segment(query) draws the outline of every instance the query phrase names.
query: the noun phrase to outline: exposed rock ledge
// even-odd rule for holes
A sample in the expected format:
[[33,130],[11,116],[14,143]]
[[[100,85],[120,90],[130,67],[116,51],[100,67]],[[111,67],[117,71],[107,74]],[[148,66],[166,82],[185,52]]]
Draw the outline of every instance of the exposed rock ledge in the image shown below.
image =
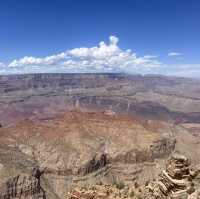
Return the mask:
[[200,199],[200,182],[198,181],[199,169],[193,171],[190,166],[190,162],[185,156],[178,154],[173,154],[169,159],[166,166],[166,170],[161,173],[160,178],[156,181],[148,182],[144,185],[140,185],[136,182],[133,184],[128,186],[122,182],[116,184],[110,185],[95,185],[84,187],[76,187],[73,191],[69,192],[66,198],[69,199],[89,199],[93,198],[98,199],[143,199]]
[[132,163],[130,164],[136,163],[149,162],[153,162],[155,159],[163,157],[167,157],[173,152],[175,148],[176,140],[174,139],[166,138],[162,138],[154,142],[153,143],[150,147],[145,150],[137,149],[132,150],[124,154],[121,154],[111,159],[115,162]]
[[31,174],[29,175],[19,175],[10,179],[4,184],[0,187],[0,199],[42,199],[46,199],[46,195],[44,190],[41,186],[40,181],[41,176],[44,172],[45,171],[41,171],[37,168],[34,168]]
[[95,171],[96,171],[101,168],[106,166],[107,164],[115,162],[132,163],[139,163],[147,161],[151,162],[155,160],[156,158],[160,158],[164,156],[167,156],[172,153],[175,148],[175,139],[169,139],[163,138],[153,143],[147,151],[143,150],[144,151],[137,150],[139,149],[132,150],[124,154],[119,155],[116,157],[111,157],[107,154],[106,153],[98,154],[96,155],[78,170],[78,175],[86,175]]
[[78,170],[78,174],[85,175],[97,170],[106,166],[109,162],[108,155],[105,153],[97,155],[96,156],[91,159],[93,160],[91,160]]

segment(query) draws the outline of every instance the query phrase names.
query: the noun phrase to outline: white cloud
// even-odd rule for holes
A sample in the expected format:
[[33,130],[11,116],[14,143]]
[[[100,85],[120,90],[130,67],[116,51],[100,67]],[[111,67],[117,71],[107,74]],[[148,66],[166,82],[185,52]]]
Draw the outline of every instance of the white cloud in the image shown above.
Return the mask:
[[31,57],[25,56],[25,57],[18,60],[14,60],[7,66],[11,67],[26,66],[36,65],[39,66],[44,65],[46,66],[55,64],[59,61],[66,58],[66,53],[60,53],[60,54],[49,56],[42,58]]
[[170,57],[175,56],[182,56],[184,54],[176,52],[175,52],[172,52],[168,53],[168,56],[172,56]]
[[[96,46],[92,47],[83,47],[71,49],[67,50],[64,52],[49,56],[43,57],[36,57],[26,56],[22,58],[14,60],[6,66],[0,62],[0,74],[21,73],[27,73],[64,72],[62,73],[69,72],[127,72],[131,73],[152,74],[162,74],[166,75],[187,76],[200,76],[200,64],[165,64],[160,62],[157,55],[150,55],[138,56],[136,53],[129,49],[121,49],[119,46],[119,39],[115,36],[109,36],[109,43],[102,41]],[[182,54],[177,52],[171,52],[167,55],[170,56],[180,58]]]
[[0,67],[5,67],[5,64],[1,62],[0,63]]
[[160,56],[156,55],[145,55],[144,58],[151,59],[158,58]]
[[93,72],[98,71],[96,72],[117,71],[130,71],[135,69],[144,68],[150,69],[151,68],[159,67],[161,64],[156,58],[158,56],[146,55],[142,57],[139,57],[129,49],[123,51],[118,45],[119,39],[115,36],[110,36],[108,45],[103,41],[100,42],[98,46],[88,48],[88,47],[75,48],[55,55],[44,57],[30,57],[26,56],[23,58],[16,60],[14,60],[7,66],[22,69],[24,66],[27,70],[27,66],[31,71],[31,67],[39,67],[43,68],[42,70],[46,67],[48,73],[49,68],[52,67],[62,68],[62,70],[66,69],[66,72],[73,71],[84,71],[88,72],[92,71]]
[[120,41],[119,40],[116,36],[110,36],[109,40],[110,38],[110,43],[114,45],[118,45],[116,44]]

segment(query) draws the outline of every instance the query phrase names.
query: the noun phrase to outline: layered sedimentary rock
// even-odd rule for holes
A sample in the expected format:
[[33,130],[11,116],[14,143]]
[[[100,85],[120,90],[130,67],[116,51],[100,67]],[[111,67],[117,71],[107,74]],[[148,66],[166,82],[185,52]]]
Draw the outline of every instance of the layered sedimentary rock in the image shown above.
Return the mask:
[[[115,181],[122,181],[130,184],[135,180],[141,184],[145,181],[154,179],[163,168],[165,159],[175,150],[182,151],[190,157],[193,163],[200,161],[200,154],[199,127],[200,103],[199,86],[199,80],[172,77],[117,74],[32,74],[26,75],[0,76],[0,122],[2,126],[0,130],[0,182],[6,181],[10,177],[22,172],[27,173],[27,169],[36,164],[47,168],[45,183],[51,195],[47,197],[55,199],[63,198],[67,187],[69,189],[77,184],[86,185],[103,182],[111,184]],[[108,154],[106,159],[102,154]]]
[[46,199],[45,192],[43,188],[41,187],[40,180],[42,173],[40,170],[35,168],[31,174],[29,175],[19,175],[15,177],[8,179],[5,183],[0,186],[0,198],[3,199]]
[[124,198],[131,199],[200,199],[200,181],[196,180],[199,173],[199,169],[195,170],[191,170],[190,165],[190,161],[184,156],[176,153],[171,156],[168,160],[166,166],[166,170],[163,170],[160,178],[155,181],[148,182],[144,185],[139,185],[136,180],[131,184],[128,185],[123,182],[117,182],[112,185],[93,185],[89,187],[77,187],[67,194],[66,199],[89,199],[93,198],[98,199],[126,199]]
[[55,117],[58,113],[78,107],[84,110],[103,110],[110,109],[117,113],[122,113],[142,118],[166,121],[174,121],[178,123],[199,123],[200,110],[199,81],[191,79],[159,76],[149,76],[118,74],[30,74],[28,75],[20,75],[0,76],[0,122],[7,124],[28,118],[33,118],[37,119]]
[[95,156],[89,161],[81,168],[79,168],[78,173],[80,175],[86,175],[93,172],[98,170],[99,169],[104,167],[108,164],[109,164],[108,154],[104,153],[102,154],[100,154]]
[[45,178],[48,184],[47,189],[50,190],[52,198],[62,198],[66,191],[65,187],[70,188],[79,184],[90,184],[104,182],[112,184],[115,180],[124,181],[130,183],[134,178],[143,181],[155,178],[159,169],[160,161],[168,157],[175,148],[175,138],[170,136],[170,131],[160,132],[166,124],[160,123],[160,124],[152,122],[147,124],[145,122],[117,114],[108,114],[104,112],[92,112],[88,113],[77,111],[71,111],[57,118],[38,122],[39,121],[24,120],[16,125],[0,128],[0,162],[3,166],[0,170],[1,179],[6,179],[14,173],[18,173],[25,172],[28,167],[32,167],[35,164],[42,167],[47,167]]
[[199,198],[200,196],[198,189],[199,189],[199,184],[195,186],[194,180],[197,175],[197,172],[192,171],[190,168],[190,161],[184,156],[176,153],[172,155],[168,161],[167,160],[166,170],[163,170],[158,181],[156,182],[150,183],[146,188],[146,194],[142,197],[149,198],[156,198],[165,199],[163,198],[178,199]]

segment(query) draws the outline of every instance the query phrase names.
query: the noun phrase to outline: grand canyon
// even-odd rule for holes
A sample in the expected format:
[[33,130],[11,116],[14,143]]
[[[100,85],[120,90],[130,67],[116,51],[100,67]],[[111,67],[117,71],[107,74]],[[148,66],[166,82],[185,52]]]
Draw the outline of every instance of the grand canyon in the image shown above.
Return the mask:
[[200,199],[200,61],[199,57],[200,41],[200,1],[196,0],[37,0],[0,0],[0,187],[0,199]]
[[[196,79],[155,75],[132,75],[123,73],[69,74],[46,74],[0,75],[0,182],[2,186],[0,193],[2,198],[40,198],[61,199],[68,198],[72,199],[83,198],[173,198],[171,195],[173,186],[178,189],[185,189],[180,187],[171,178],[177,170],[180,169],[183,174],[179,174],[179,178],[187,176],[194,177],[193,190],[188,188],[187,193],[188,197],[198,198],[200,186],[199,178],[200,164],[200,108],[200,81]],[[170,179],[175,184],[164,191],[158,191],[156,182],[163,182],[158,180],[161,173],[165,177],[171,175]],[[41,174],[41,181],[31,175],[35,168]],[[17,191],[28,189],[27,194],[17,196]],[[156,192],[158,196],[154,196],[146,190],[151,184],[152,193]],[[27,181],[31,186],[27,188],[23,183]],[[36,183],[41,183],[41,187],[37,188]],[[102,192],[99,196],[97,191]],[[181,192],[181,196],[186,194]],[[9,193],[8,189],[13,190]]]

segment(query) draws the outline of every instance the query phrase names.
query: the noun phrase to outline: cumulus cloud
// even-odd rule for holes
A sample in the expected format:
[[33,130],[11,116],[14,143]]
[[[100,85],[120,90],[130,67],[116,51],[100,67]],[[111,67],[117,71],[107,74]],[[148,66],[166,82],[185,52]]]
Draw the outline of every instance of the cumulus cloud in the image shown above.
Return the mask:
[[123,50],[118,45],[120,39],[115,36],[109,36],[109,44],[102,41],[96,46],[90,48],[86,47],[75,48],[55,55],[44,57],[30,57],[26,56],[18,60],[14,60],[7,66],[17,68],[29,67],[29,69],[36,67],[40,67],[42,71],[45,67],[48,71],[50,67],[59,69],[66,70],[66,72],[81,71],[90,72],[97,72],[128,71],[132,71],[136,69],[142,69],[147,68],[147,69],[159,67],[161,64],[156,58],[158,57],[152,55],[138,56],[133,52],[129,49]]
[[176,52],[171,52],[167,54],[169,55],[168,56],[174,57],[177,56],[182,56],[184,54]]
[[[97,45],[93,47],[83,47],[66,50],[67,51],[63,52],[49,56],[43,57],[38,57],[26,56],[22,58],[11,61],[8,65],[6,65],[0,62],[0,74],[17,73],[32,73],[59,72],[63,73],[68,72],[128,72],[132,73],[153,74],[160,74],[182,76],[190,76],[196,77],[200,75],[200,64],[171,64],[171,65],[162,63],[158,60],[159,56],[149,54],[141,56],[129,49],[121,49],[119,46],[119,39],[115,36],[109,36],[109,42],[102,41]],[[170,57],[174,57],[181,58],[182,53],[175,52],[171,52],[167,55]]]
[[36,65],[40,66],[42,65],[46,66],[55,64],[59,61],[66,58],[66,53],[60,53],[60,54],[49,56],[42,58],[31,57],[25,56],[25,57],[18,60],[14,60],[7,66],[11,67],[26,66]]

